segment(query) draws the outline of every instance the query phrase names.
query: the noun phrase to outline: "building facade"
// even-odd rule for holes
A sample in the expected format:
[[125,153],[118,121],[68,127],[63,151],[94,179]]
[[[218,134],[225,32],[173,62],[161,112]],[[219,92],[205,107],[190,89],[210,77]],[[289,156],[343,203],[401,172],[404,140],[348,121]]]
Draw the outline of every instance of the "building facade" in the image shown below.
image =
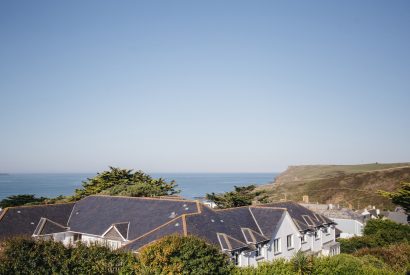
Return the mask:
[[212,209],[196,201],[164,198],[142,198],[103,196],[90,196],[74,203],[23,207],[14,207],[3,210],[0,215],[0,239],[22,235],[55,240],[67,245],[73,245],[80,241],[87,244],[99,243],[114,249],[122,249],[136,252],[144,246],[164,236],[173,234],[198,236],[217,246],[239,266],[254,266],[261,262],[282,258],[289,259],[298,251],[314,255],[332,256],[341,252],[335,236],[335,222],[296,203],[285,202],[218,210]]

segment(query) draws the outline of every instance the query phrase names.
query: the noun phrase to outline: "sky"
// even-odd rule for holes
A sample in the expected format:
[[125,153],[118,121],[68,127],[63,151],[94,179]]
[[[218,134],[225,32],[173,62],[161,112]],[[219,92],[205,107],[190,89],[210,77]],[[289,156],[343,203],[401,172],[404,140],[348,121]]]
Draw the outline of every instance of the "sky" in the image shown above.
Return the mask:
[[140,1],[18,1],[6,0],[0,2],[0,172],[51,172],[93,172],[105,170],[109,165],[143,170],[147,172],[280,172],[290,165],[309,164],[344,164],[410,161],[410,1],[400,1]]

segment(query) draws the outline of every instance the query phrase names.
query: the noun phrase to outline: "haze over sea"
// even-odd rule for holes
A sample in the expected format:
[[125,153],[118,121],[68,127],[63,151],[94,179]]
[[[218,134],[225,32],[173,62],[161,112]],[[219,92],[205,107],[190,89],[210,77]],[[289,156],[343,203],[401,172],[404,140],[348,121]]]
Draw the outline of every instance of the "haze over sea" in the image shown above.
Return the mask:
[[[167,180],[175,180],[181,190],[181,196],[188,198],[201,197],[208,193],[215,192],[215,193],[231,191],[234,186],[243,186],[253,184],[263,184],[272,182],[278,173],[150,173],[155,178],[161,177]],[[81,187],[81,183],[88,178],[95,176],[95,174],[89,173],[64,173],[52,174],[38,173],[36,174],[14,174],[0,175],[0,200],[10,195],[25,194],[35,194],[36,196],[53,197],[60,195],[69,195],[73,194],[75,189]]]

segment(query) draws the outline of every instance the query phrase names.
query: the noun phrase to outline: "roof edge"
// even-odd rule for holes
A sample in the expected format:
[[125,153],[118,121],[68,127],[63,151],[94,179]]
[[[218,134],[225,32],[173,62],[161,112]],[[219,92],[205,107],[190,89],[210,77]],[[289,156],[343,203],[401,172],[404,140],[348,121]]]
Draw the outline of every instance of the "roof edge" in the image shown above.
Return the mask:
[[[74,204],[77,202],[65,202],[63,203],[44,204],[31,205],[27,205],[13,206],[4,208],[4,210],[10,209],[23,208],[30,208],[39,207],[50,206],[61,205]],[[0,220],[3,215],[3,213],[0,217]]]
[[181,215],[155,228],[134,239],[133,240],[129,240],[131,241],[123,247],[127,246],[132,243],[143,238],[156,231],[164,227],[181,218],[182,218],[182,215]]
[[3,209],[1,214],[0,215],[0,221],[1,221],[3,217],[4,217],[7,212],[9,208],[8,207],[4,209]]
[[95,195],[90,195],[83,198],[81,200],[85,199],[89,197],[103,197],[118,198],[137,199],[148,200],[167,201],[190,202],[198,202],[198,200],[179,199],[163,198],[159,197],[161,196],[149,197],[136,197],[116,195],[111,195],[97,194],[93,194]]

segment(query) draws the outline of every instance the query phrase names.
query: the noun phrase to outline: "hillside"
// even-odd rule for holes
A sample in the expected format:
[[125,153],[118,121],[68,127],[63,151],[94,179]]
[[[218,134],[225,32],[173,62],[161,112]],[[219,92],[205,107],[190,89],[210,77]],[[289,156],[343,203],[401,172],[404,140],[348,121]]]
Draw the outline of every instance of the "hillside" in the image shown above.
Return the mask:
[[309,195],[309,202],[330,203],[337,203],[345,206],[349,206],[349,204],[355,208],[362,208],[368,205],[375,205],[381,208],[392,208],[394,207],[389,200],[377,194],[376,191],[381,190],[391,191],[396,190],[400,182],[405,181],[410,181],[410,163],[381,164],[373,163],[375,164],[353,165],[313,165],[293,166],[289,167],[286,171],[279,175],[273,184],[265,185],[258,188],[260,190],[265,190],[269,195],[269,200],[274,201],[282,199],[288,199],[297,201],[301,201],[303,195]]

